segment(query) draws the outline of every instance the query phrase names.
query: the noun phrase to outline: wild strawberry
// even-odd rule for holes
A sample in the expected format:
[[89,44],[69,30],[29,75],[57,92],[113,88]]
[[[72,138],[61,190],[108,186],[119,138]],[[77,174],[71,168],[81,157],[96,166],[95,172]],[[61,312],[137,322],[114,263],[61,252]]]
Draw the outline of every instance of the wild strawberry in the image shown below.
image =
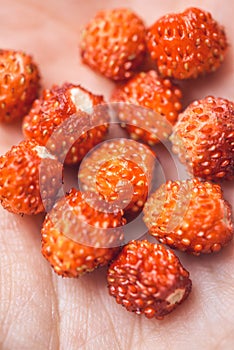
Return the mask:
[[58,190],[62,187],[62,164],[57,161],[57,159],[48,152],[45,147],[39,146],[37,142],[33,140],[26,140],[28,141],[23,141],[16,146],[14,146],[4,155],[0,157],[0,198],[2,206],[9,211],[18,214],[37,214],[50,208],[55,201]]
[[108,201],[119,208],[123,209],[125,213],[131,214],[135,214],[141,210],[147,198],[150,185],[153,173],[154,161],[154,156],[152,151],[147,147],[132,140],[120,139],[109,141],[104,143],[82,162],[78,175],[83,191],[91,190],[100,194]]
[[143,206],[147,198],[148,194],[148,183],[147,178],[143,170],[138,165],[131,161],[124,158],[117,158],[103,163],[96,175],[96,181],[97,189],[102,196],[108,201],[113,201],[118,203],[120,207],[126,211],[132,210],[134,212],[138,212]]
[[33,106],[28,115],[24,118],[23,125],[23,131],[26,138],[33,138],[40,144],[46,146],[51,152],[57,156],[60,161],[69,164],[74,164],[79,162],[90,149],[101,141],[106,133],[108,127],[106,123],[109,119],[106,107],[102,96],[95,95],[78,85],[66,83],[61,86],[53,86],[52,89],[44,91],[42,97],[34,102]]
[[232,180],[234,177],[234,103],[225,99],[208,96],[202,100],[196,101],[189,105],[185,111],[180,115],[179,120],[174,129],[171,139],[173,146],[173,151],[178,154],[181,161],[186,164],[189,172],[196,177],[214,181],[225,180]]
[[179,181],[175,182],[169,181],[161,186],[149,199],[146,203],[144,209],[144,221],[148,228],[150,233],[157,238],[160,242],[181,250],[198,255],[201,253],[206,253],[217,252],[231,240],[233,236],[233,226],[231,216],[231,207],[223,198],[221,186],[207,182],[200,182],[197,178],[185,181]]
[[179,260],[171,250],[167,250],[161,244],[155,244],[145,241],[131,241],[125,246],[119,255],[110,266],[107,277],[109,290],[109,293],[116,298],[117,303],[122,304],[128,311],[132,311],[139,315],[143,314],[148,318],[153,318],[162,319],[164,316],[172,311],[187,298],[191,290],[192,283],[189,277],[189,273],[184,269]]
[[50,262],[56,273],[65,277],[78,277],[83,274],[94,270],[96,267],[108,264],[113,258],[119,250],[120,245],[123,243],[123,235],[121,226],[125,223],[121,211],[113,211],[113,207],[108,203],[97,197],[95,193],[89,193],[83,194],[73,188],[67,196],[59,200],[45,219],[42,230],[42,252],[45,258]]
[[143,22],[133,11],[123,8],[118,9],[113,9],[99,12],[87,25],[82,34],[81,43],[81,54],[83,62],[95,70],[109,78],[116,80],[122,80],[131,77],[136,69],[143,61],[146,50],[146,45],[145,41],[146,33],[145,27]]
[[173,14],[167,14],[158,20],[149,28],[147,38],[147,44],[152,58],[156,63],[160,73],[164,76],[180,79],[196,78],[198,76],[215,71],[220,65],[223,60],[228,47],[227,40],[223,27],[212,18],[211,14],[200,9],[191,7],[181,13]]
[[[167,134],[171,132],[171,124],[173,125],[177,121],[178,113],[182,109],[181,101],[182,95],[181,90],[168,79],[161,79],[156,72],[152,70],[146,73],[144,72],[139,73],[125,84],[115,89],[111,99],[112,102],[126,102],[117,105],[115,108],[117,109],[119,119],[123,122],[122,126],[125,127],[133,139],[140,139],[152,145],[159,141],[158,138],[163,139],[168,136]],[[136,106],[146,107],[144,109],[135,108]],[[165,122],[165,116],[169,123]]]
[[40,85],[39,84],[40,77],[38,68],[31,56],[21,51],[7,50],[2,49],[0,52],[0,79],[1,83],[0,98],[0,122],[11,122],[22,117],[27,114],[34,100],[37,98]]

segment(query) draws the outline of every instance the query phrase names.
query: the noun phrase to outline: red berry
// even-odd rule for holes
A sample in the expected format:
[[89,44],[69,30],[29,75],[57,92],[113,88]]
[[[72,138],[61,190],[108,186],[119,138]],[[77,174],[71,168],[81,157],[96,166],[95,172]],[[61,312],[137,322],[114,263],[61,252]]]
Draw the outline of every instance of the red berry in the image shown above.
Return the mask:
[[168,14],[159,19],[149,28],[147,38],[147,44],[152,58],[156,63],[160,73],[164,76],[180,79],[196,78],[198,76],[215,71],[220,65],[223,60],[228,47],[227,40],[223,27],[212,18],[211,14],[200,9],[196,8],[189,8],[182,13]]
[[[182,108],[181,101],[182,95],[181,90],[168,79],[161,79],[156,72],[152,70],[146,73],[144,72],[139,73],[125,84],[115,89],[111,99],[112,102],[126,102],[116,106],[119,118],[133,139],[140,139],[152,145],[159,141],[158,139],[164,139],[167,134],[171,132],[171,124],[173,125],[177,120],[178,114]],[[144,109],[136,108],[136,106],[144,107]],[[169,123],[163,121],[165,117]]]
[[119,208],[123,209],[125,213],[132,214],[138,213],[142,208],[147,198],[150,185],[153,173],[154,161],[154,157],[153,152],[147,147],[132,140],[120,139],[108,141],[103,144],[82,162],[78,176],[84,191],[91,190],[100,194],[108,201]]
[[233,236],[233,225],[231,217],[231,206],[223,198],[221,186],[207,182],[200,182],[197,178],[192,180],[180,181],[175,182],[169,181],[161,186],[149,199],[145,205],[144,210],[144,221],[152,235],[156,237],[160,242],[181,250],[198,255],[201,253],[209,253],[218,251],[230,242]]
[[46,215],[42,230],[42,252],[44,256],[50,263],[57,274],[67,277],[78,277],[83,274],[94,270],[96,267],[108,264],[113,258],[119,250],[120,245],[123,243],[123,235],[121,226],[125,223],[121,211],[113,211],[112,206],[99,198],[93,193],[86,193],[85,195],[73,188],[68,195],[57,202],[51,212]]
[[56,199],[57,192],[62,187],[62,164],[57,161],[55,157],[48,152],[45,147],[37,145],[39,144],[33,140],[26,140],[28,141],[23,141],[18,145],[13,147],[4,155],[0,157],[0,198],[2,206],[9,211],[18,214],[37,214],[44,211],[52,206]]
[[5,122],[11,122],[22,117],[27,114],[34,100],[37,98],[40,85],[39,83],[40,77],[38,68],[31,56],[21,51],[7,50],[0,50],[0,79],[1,83],[0,100],[0,121]]
[[115,158],[117,159],[110,160],[104,163],[100,168],[96,176],[96,183],[98,192],[108,201],[118,203],[120,208],[124,209],[126,211],[132,210],[134,212],[138,212],[143,206],[147,198],[149,189],[147,177],[144,172],[138,165],[131,161],[124,158]]
[[136,69],[143,61],[145,55],[146,47],[145,39],[146,33],[143,21],[132,11],[124,8],[109,10],[99,12],[87,25],[82,34],[81,43],[81,55],[84,63],[91,67],[93,69],[109,78],[116,80],[121,80],[131,77]]
[[52,89],[44,91],[42,97],[34,102],[33,106],[28,115],[24,118],[23,125],[23,130],[25,137],[35,139],[39,144],[44,145],[63,162],[65,158],[65,163],[70,164],[78,163],[90,149],[104,138],[108,127],[106,123],[108,122],[109,118],[103,97],[95,95],[78,85],[66,83],[61,86],[53,86]]
[[166,249],[161,245],[155,244],[145,241],[132,241],[127,244],[119,255],[110,266],[107,277],[109,290],[109,293],[116,298],[117,303],[122,304],[128,311],[132,311],[139,315],[143,314],[148,318],[154,318],[162,319],[164,316],[172,311],[187,298],[191,290],[192,283],[189,277],[189,273],[184,269],[179,260],[172,251]]
[[181,161],[186,164],[189,172],[193,175],[204,179],[217,181],[222,180],[232,180],[234,177],[234,103],[225,99],[208,96],[202,100],[196,101],[189,105],[185,111],[180,115],[179,120],[174,129],[171,139],[173,146],[173,151],[178,154]]

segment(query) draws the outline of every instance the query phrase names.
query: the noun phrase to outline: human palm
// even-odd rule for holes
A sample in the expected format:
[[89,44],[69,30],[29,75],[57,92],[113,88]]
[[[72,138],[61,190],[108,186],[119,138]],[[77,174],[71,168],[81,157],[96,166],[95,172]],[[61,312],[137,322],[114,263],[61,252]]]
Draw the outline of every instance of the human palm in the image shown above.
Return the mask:
[[[56,275],[40,253],[40,229],[43,219],[42,215],[35,217],[23,217],[11,214],[0,207],[0,350],[22,350],[33,349],[37,350],[116,349],[213,349],[232,349],[234,341],[233,329],[234,325],[234,275],[233,271],[234,251],[233,243],[219,253],[211,256],[195,257],[179,254],[184,266],[190,271],[193,282],[193,290],[188,300],[174,312],[162,321],[152,320],[129,313],[108,296],[105,277],[106,268],[102,268],[78,279],[64,279]],[[165,13],[184,9],[190,6],[197,6],[210,11],[216,19],[225,25],[230,45],[229,52],[223,66],[215,73],[199,80],[183,83],[185,94],[185,104],[196,98],[201,98],[209,94],[233,99],[234,68],[233,64],[234,52],[232,41],[234,33],[234,24],[232,16],[233,1],[227,0],[222,4],[209,0],[201,1],[173,0],[157,1],[149,0],[145,2],[134,0],[125,1],[95,0],[84,1],[78,0],[53,0],[41,1],[33,0],[23,1],[11,0],[7,1],[0,0],[0,26],[1,30],[0,47],[20,49],[32,54],[40,66],[44,87],[49,87],[54,83],[69,81],[81,84],[95,93],[109,95],[113,84],[79,63],[78,44],[80,28],[100,9],[112,7],[128,6],[141,15],[149,24]],[[19,122],[17,125],[0,125],[0,149],[1,155],[23,138]],[[233,205],[234,183],[223,183],[225,196]]]

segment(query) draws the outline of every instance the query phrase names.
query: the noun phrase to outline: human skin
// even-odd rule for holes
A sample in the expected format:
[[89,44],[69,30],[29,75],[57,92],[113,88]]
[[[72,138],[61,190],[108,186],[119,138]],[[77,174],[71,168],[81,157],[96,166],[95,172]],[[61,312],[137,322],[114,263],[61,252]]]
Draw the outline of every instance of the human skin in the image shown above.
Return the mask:
[[[184,266],[190,271],[193,282],[193,290],[188,300],[174,312],[166,317],[163,321],[151,320],[129,313],[115,302],[114,298],[109,297],[106,282],[106,269],[102,268],[79,279],[64,279],[56,275],[41,254],[40,231],[43,216],[31,217],[14,215],[0,208],[0,350],[34,350],[119,349],[123,350],[180,349],[231,350],[234,342],[234,275],[233,271],[234,253],[234,244],[232,243],[217,254],[199,257],[178,254]],[[215,73],[200,79],[183,83],[184,96],[184,106],[193,100],[210,94],[233,100],[234,68],[234,49],[232,43],[234,39],[233,0],[221,2],[210,0],[196,1],[180,0],[148,1],[136,0],[129,1],[93,0],[49,0],[45,1],[31,0],[0,0],[0,48],[22,49],[32,54],[40,66],[43,87],[49,87],[54,83],[69,81],[81,84],[95,93],[109,96],[113,83],[95,73],[87,67],[81,64],[78,52],[78,45],[80,29],[99,9],[126,6],[133,9],[143,17],[148,26],[165,13],[183,10],[190,6],[200,7],[211,12],[215,18],[225,26],[230,45],[228,54],[222,67]],[[17,123],[13,125],[0,125],[0,154],[4,154],[11,146],[22,139],[21,124]],[[222,185],[225,197],[234,205],[234,184],[229,182]]]

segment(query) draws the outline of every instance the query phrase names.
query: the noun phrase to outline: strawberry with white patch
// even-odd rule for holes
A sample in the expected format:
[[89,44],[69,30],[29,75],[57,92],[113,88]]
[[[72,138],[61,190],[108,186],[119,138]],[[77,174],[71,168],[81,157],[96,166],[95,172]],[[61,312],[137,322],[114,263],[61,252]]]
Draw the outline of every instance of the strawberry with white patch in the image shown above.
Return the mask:
[[116,298],[117,303],[122,304],[128,311],[132,311],[139,315],[143,314],[148,318],[153,318],[162,319],[164,316],[172,311],[187,298],[191,290],[192,283],[189,277],[189,273],[184,269],[179,260],[172,251],[159,244],[154,244],[144,240],[142,241],[132,241],[127,244],[109,268],[107,277],[109,290],[109,293]]
[[51,208],[55,201],[58,192],[62,185],[62,164],[52,155],[48,152],[44,146],[40,146],[35,140],[28,140],[27,141],[23,141],[18,145],[13,147],[4,155],[0,157],[0,198],[2,206],[9,211],[18,214],[29,214],[27,215],[37,214]]
[[39,144],[47,147],[51,153],[55,154],[61,162],[69,164],[75,164],[81,161],[85,154],[94,146],[102,141],[107,131],[109,118],[107,108],[103,96],[95,95],[80,86],[69,83],[65,83],[61,86],[54,85],[51,89],[44,90],[41,98],[35,101],[28,115],[24,118],[23,125],[23,131],[26,138],[31,139],[35,139]]

